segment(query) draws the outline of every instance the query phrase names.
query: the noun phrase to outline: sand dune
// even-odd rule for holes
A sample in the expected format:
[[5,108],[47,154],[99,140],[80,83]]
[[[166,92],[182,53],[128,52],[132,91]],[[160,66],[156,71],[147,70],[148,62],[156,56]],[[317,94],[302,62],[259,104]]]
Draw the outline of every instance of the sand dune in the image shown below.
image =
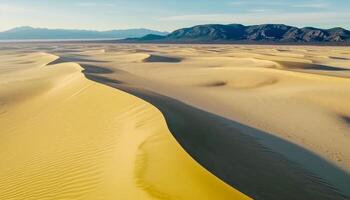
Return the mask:
[[[70,62],[59,64],[51,62],[58,58],[50,54],[40,54],[6,57],[8,61],[0,63],[0,69],[5,70],[7,66],[14,67],[9,74],[1,74],[0,103],[0,160],[0,199],[145,199],[250,199],[226,184],[207,171],[194,161],[181,147],[171,135],[161,114],[156,108],[145,102],[128,94],[88,80],[81,73],[82,68],[76,63]],[[25,62],[35,60],[35,65],[18,64],[18,60]],[[97,68],[89,65],[91,72],[96,72]]]
[[[220,55],[206,51],[210,47],[198,45],[194,49],[207,52],[205,58],[202,53],[195,53],[192,47],[182,46],[182,51],[178,51],[178,46],[165,48],[158,48],[158,52],[166,53],[170,56],[185,59],[180,63],[169,65],[165,63],[139,64],[121,63],[116,60],[110,64],[104,64],[105,67],[126,71],[138,77],[142,77],[141,82],[144,87],[181,100],[189,104],[200,108],[252,126],[269,132],[292,142],[303,146],[329,160],[335,164],[349,171],[350,161],[350,149],[346,147],[350,142],[348,135],[349,126],[340,116],[349,116],[350,108],[346,102],[350,100],[348,96],[350,90],[348,77],[349,73],[347,69],[350,65],[349,61],[344,59],[335,64],[332,59],[319,59],[321,55],[341,57],[347,52],[349,48],[339,47],[283,47],[283,51],[279,52],[280,47],[257,47],[245,49],[238,46],[223,46]],[[154,51],[157,47],[144,45],[144,49],[150,49]],[[104,58],[95,54],[94,58]],[[129,56],[127,49],[124,56]],[[273,49],[277,49],[274,53],[270,53]],[[318,64],[312,64],[318,59]],[[118,77],[121,81],[124,77]]]
[[[137,82],[152,90],[180,99],[190,104],[215,113],[267,131],[306,147],[315,152],[325,156],[336,164],[344,168],[348,168],[350,160],[349,155],[339,159],[337,155],[345,153],[338,144],[333,146],[325,136],[326,147],[314,141],[314,136],[325,127],[335,127],[331,130],[334,135],[328,137],[335,137],[347,144],[349,139],[346,135],[348,125],[337,116],[347,116],[349,109],[343,101],[347,101],[348,82],[350,62],[346,59],[349,55],[347,47],[305,47],[253,46],[247,47],[243,46],[207,45],[188,46],[184,45],[163,46],[151,45],[121,45],[110,50],[108,45],[100,48],[107,49],[105,54],[98,53],[89,55],[88,58],[109,61],[98,65],[112,69],[121,70],[140,77]],[[168,65],[164,62],[146,63],[139,62],[149,57],[149,54],[130,53],[136,48],[146,51],[158,52],[159,55],[179,58],[183,62]],[[306,97],[315,93],[325,95],[317,97],[319,102],[326,102],[327,106],[316,104]],[[302,113],[309,115],[314,122],[295,117]],[[310,125],[322,119],[328,122],[320,127]],[[284,110],[291,115],[282,117],[278,110]],[[331,57],[344,58],[335,62]],[[291,128],[290,124],[299,124]],[[219,102],[213,106],[212,101]],[[251,109],[252,103],[256,109]],[[334,94],[332,97],[326,93]]]
[[283,69],[295,69],[312,70],[329,71],[348,71],[349,69],[337,67],[331,66],[322,65],[310,63],[306,63],[290,62],[284,62],[283,61],[279,62],[279,63]]
[[[347,60],[335,60],[326,57],[331,56],[345,57],[349,48],[321,47],[302,47],[254,46],[250,48],[238,46],[216,46],[215,51],[207,50],[214,48],[209,45],[200,45],[193,47],[177,45],[170,47],[158,47],[154,45],[143,45],[144,50],[156,51],[160,54],[180,58],[182,62],[169,65],[165,63],[133,63],[119,62],[118,58],[129,57],[134,45],[124,45],[124,55],[119,51],[117,59],[110,58],[110,63],[105,63],[99,66],[120,71],[105,76],[112,80],[118,80],[133,85],[139,85],[143,88],[180,100],[188,104],[264,131],[301,146],[307,149],[346,171],[349,172],[350,156],[348,145],[350,141],[348,136],[349,124],[343,116],[349,116],[348,96],[349,90],[349,74],[347,70],[350,64]],[[108,55],[96,54],[89,57],[104,60]],[[302,154],[297,160],[303,162]],[[345,187],[344,189],[350,193],[350,189]],[[283,48],[281,56],[278,52]],[[335,177],[333,181],[338,182]]]
[[[121,196],[130,199],[238,199],[247,197],[235,190],[236,186],[256,199],[281,199],[281,195],[296,190],[288,199],[323,199],[346,199],[350,194],[350,151],[349,147],[350,89],[350,51],[348,47],[204,45],[154,45],[88,44],[63,44],[34,47],[30,45],[6,49],[2,51],[0,98],[0,127],[6,131],[0,137],[0,157],[9,164],[0,168],[0,193],[4,197],[49,198],[56,197],[78,199],[108,199]],[[86,79],[81,75],[82,67],[87,78],[124,90],[152,103],[162,111],[172,132],[168,130],[161,113],[154,107],[131,95]],[[228,186],[197,164],[188,153],[198,162],[233,187]],[[171,133],[175,136],[187,153],[177,144]],[[265,195],[264,191],[277,192]]]

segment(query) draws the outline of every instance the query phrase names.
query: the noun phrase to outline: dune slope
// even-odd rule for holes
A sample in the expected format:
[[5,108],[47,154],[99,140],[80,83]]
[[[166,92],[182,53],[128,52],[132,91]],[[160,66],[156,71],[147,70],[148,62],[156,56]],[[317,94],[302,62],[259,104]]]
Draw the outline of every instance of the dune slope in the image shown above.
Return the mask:
[[0,199],[94,199],[245,199],[249,198],[226,184],[208,172],[193,160],[181,147],[171,135],[161,114],[156,108],[145,102],[128,94],[88,80],[81,73],[81,67],[75,63],[56,64],[44,66],[57,58],[49,54],[41,54],[40,58],[44,63],[25,66],[18,63],[24,59],[3,55],[10,60],[5,64],[1,63],[1,68],[5,69],[8,63],[16,63],[18,68],[8,71],[1,77],[0,100],[0,125],[1,129],[0,140]]
[[[315,183],[323,183],[343,192],[350,196],[349,177],[350,152],[348,147],[350,142],[349,134],[349,98],[350,84],[349,80],[350,74],[349,47],[260,46],[226,45],[134,45],[100,45],[99,48],[104,49],[104,53],[87,54],[81,53],[74,55],[83,58],[93,59],[100,62],[80,62],[84,67],[93,65],[99,67],[99,73],[93,72],[90,78],[113,86],[120,89],[125,88],[135,88],[140,91],[150,91],[157,94],[170,97],[186,104],[231,120],[231,125],[246,135],[254,128],[266,134],[260,134],[255,131],[250,135],[259,139],[259,143],[268,148],[283,155],[287,159],[302,166],[319,178],[326,179]],[[207,154],[200,154],[196,159],[213,173],[237,188],[235,175],[228,180],[224,178],[231,174],[237,173],[235,162],[229,163],[233,158],[227,151],[233,144],[225,142],[218,143],[226,152],[218,154],[229,161],[220,163],[230,168],[226,174],[215,160],[217,156],[207,160]],[[220,148],[209,148],[213,143],[212,139],[205,141],[191,152],[188,147],[196,145],[199,140],[195,139],[191,141],[186,140],[188,152],[193,156],[201,148],[206,148],[213,152]],[[280,140],[295,146],[298,153],[289,149],[288,145],[277,144],[275,139],[269,140],[275,136]],[[211,134],[217,134],[221,127],[218,123],[209,128]],[[165,104],[163,98],[156,97],[156,101],[161,102],[155,104],[158,108]],[[189,129],[193,128],[193,124],[189,123],[184,126]],[[69,60],[72,55],[61,54]],[[169,58],[176,58],[178,62],[172,62]],[[252,180],[248,177],[244,177],[243,181]],[[250,145],[245,145],[243,149],[248,149]],[[204,162],[200,161],[199,157],[204,157]],[[146,99],[141,92],[140,98]],[[271,179],[259,179],[266,180],[271,184]],[[100,70],[109,70],[106,74]],[[206,117],[197,115],[202,120]],[[173,110],[182,113],[178,108]],[[321,160],[318,164],[313,160]],[[151,61],[144,59],[152,57]],[[315,191],[304,188],[309,192]],[[294,168],[290,164],[287,168]],[[177,135],[186,135],[181,132]],[[197,133],[190,132],[192,136]],[[250,191],[253,187],[247,187]],[[257,190],[249,194],[254,194]],[[277,163],[268,163],[272,165]]]
[[[119,81],[142,85],[143,88],[174,98],[201,109],[248,125],[304,147],[326,159],[346,171],[350,172],[349,124],[346,119],[350,116],[350,108],[348,102],[350,98],[350,76],[349,47],[309,47],[277,46],[252,46],[198,45],[194,46],[184,45],[163,46],[151,45],[125,45],[122,49],[101,54],[90,55],[89,58],[94,58],[100,60],[106,60],[110,62],[98,64],[112,70],[117,70],[115,74],[109,73],[104,76],[120,80]],[[159,62],[145,62],[137,56],[131,61],[130,57],[135,48],[156,52],[163,58],[152,57]],[[175,63],[163,59],[164,57],[177,58],[180,62]],[[131,78],[123,75],[126,73],[133,75]]]

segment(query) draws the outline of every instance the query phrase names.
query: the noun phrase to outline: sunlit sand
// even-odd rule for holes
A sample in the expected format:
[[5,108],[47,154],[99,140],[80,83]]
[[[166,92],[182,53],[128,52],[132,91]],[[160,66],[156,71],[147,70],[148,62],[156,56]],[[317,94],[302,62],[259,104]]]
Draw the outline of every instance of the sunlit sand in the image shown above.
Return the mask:
[[[134,61],[129,58],[135,47],[125,47],[124,51],[111,51],[104,54],[95,54],[96,59],[109,60],[113,63],[101,64],[113,69],[120,69],[143,78],[143,84],[150,89],[175,98],[200,108],[255,127],[307,148],[337,165],[349,171],[350,170],[349,125],[350,107],[348,103],[350,99],[350,49],[345,47],[293,47],[246,46],[203,46],[190,47],[174,46],[163,47],[151,46],[142,47],[154,51],[150,53],[134,53]],[[150,62],[146,59],[155,55],[164,57],[157,62]],[[168,62],[163,58],[167,56],[172,59],[177,58],[179,62]]]
[[82,68],[77,63],[68,63],[52,65],[45,65],[59,58],[51,54],[41,53],[18,53],[11,51],[11,55],[5,55],[9,52],[2,52],[1,56],[0,117],[1,137],[0,148],[0,199],[148,199],[250,199],[226,184],[196,163],[181,147],[171,135],[161,114],[155,107],[133,96],[97,83],[87,80],[81,72]]
[[[204,111],[261,131],[309,152],[345,174],[338,189],[350,193],[346,185],[350,170],[350,48],[346,47],[205,45],[151,45],[91,44],[56,44],[44,45],[27,44],[14,49],[10,44],[0,52],[0,160],[0,199],[217,199],[249,199],[240,188],[235,188],[221,173],[206,155],[198,155],[196,149],[191,149],[191,142],[184,139],[180,145],[168,128],[164,115],[156,106],[141,98],[148,95],[163,95]],[[293,160],[293,152],[285,153],[277,152]],[[242,162],[228,155],[222,155],[225,159],[230,158],[234,162]],[[304,175],[300,175],[300,180],[304,180]],[[265,149],[255,148],[257,152]]]

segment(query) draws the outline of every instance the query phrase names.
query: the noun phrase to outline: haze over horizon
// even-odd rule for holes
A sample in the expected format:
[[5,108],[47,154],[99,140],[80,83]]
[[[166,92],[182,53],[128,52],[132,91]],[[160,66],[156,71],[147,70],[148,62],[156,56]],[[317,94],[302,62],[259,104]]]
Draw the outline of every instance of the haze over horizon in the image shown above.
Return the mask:
[[77,0],[64,0],[57,2],[38,0],[29,1],[21,0],[0,0],[0,16],[2,20],[0,27],[0,31],[4,31],[15,27],[24,26],[47,28],[81,29],[94,30],[128,29],[131,28],[148,28],[163,31],[172,31],[176,29],[200,24],[215,23],[240,23],[248,25],[254,24],[277,23],[281,23],[299,27],[312,26],[323,28],[342,27],[350,30],[350,25],[348,21],[350,14],[347,10],[350,6],[350,2],[346,0],[299,0],[291,1],[272,0],[268,2],[263,2],[256,0],[222,0],[213,2],[209,0],[195,0],[191,1],[179,0],[177,1],[145,0],[141,2],[122,0],[103,0],[98,2]]

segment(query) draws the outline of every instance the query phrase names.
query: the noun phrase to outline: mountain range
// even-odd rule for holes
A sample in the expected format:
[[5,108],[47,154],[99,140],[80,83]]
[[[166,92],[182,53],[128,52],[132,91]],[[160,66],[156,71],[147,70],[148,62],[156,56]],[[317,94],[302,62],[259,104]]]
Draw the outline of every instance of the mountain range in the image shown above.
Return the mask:
[[180,29],[173,32],[167,35],[150,34],[140,38],[130,38],[123,41],[128,42],[191,42],[195,43],[200,42],[219,43],[242,42],[248,42],[252,43],[267,42],[273,43],[274,42],[297,43],[318,43],[322,42],[335,43],[346,43],[350,42],[350,31],[339,27],[328,29],[324,29],[309,27],[299,28],[282,24],[268,24],[247,26],[240,24],[231,24],[227,25],[217,24],[209,24],[205,25],[198,25],[193,27]]
[[151,42],[174,43],[325,43],[350,44],[350,31],[339,27],[328,29],[323,29],[311,27],[300,28],[282,24],[267,24],[246,26],[241,24],[230,24],[226,25],[218,24],[207,24],[205,25],[199,25],[187,28],[178,29],[170,33],[147,29],[132,29],[104,31],[84,30],[35,28],[27,26],[19,27],[6,31],[0,33],[0,40],[23,40],[27,39],[31,40],[42,39],[119,39],[118,42],[138,42],[153,43]]
[[85,30],[63,29],[34,28],[29,26],[22,26],[24,27],[19,27],[6,31],[0,33],[0,40],[12,40],[35,39],[113,39],[113,38],[117,39],[133,37],[141,37],[150,34],[165,35],[169,33],[163,32],[147,29],[131,29],[119,30],[101,31]]

